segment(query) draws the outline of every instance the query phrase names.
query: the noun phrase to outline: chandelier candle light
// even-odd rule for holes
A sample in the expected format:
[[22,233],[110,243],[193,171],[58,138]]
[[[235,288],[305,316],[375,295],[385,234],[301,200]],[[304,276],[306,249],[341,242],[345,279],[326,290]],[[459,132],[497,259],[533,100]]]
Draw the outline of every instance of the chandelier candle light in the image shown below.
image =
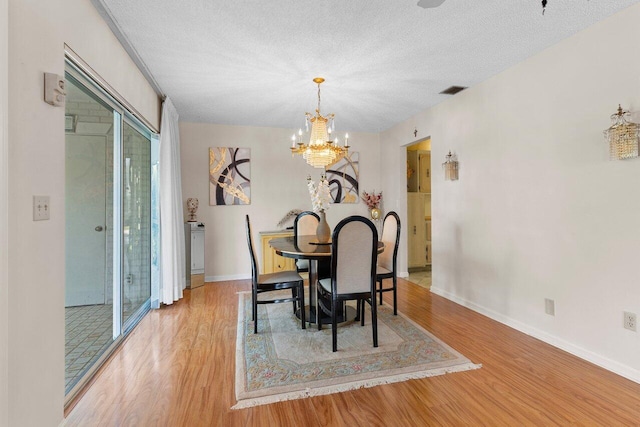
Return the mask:
[[321,177],[317,187],[309,175],[307,179],[307,184],[314,212],[318,213],[320,219],[316,231],[316,236],[319,244],[326,244],[330,241],[331,231],[326,219],[325,211],[329,209],[331,198],[329,184],[324,173]]
[[343,158],[348,154],[349,144],[349,136],[345,133],[345,141],[343,146],[340,146],[337,138],[331,140],[331,135],[335,130],[334,113],[322,117],[320,110],[320,85],[324,82],[324,78],[317,77],[312,80],[318,85],[318,103],[315,115],[309,112],[305,113],[305,130],[308,132],[309,123],[311,123],[311,129],[309,142],[305,144],[302,140],[303,133],[301,128],[298,133],[293,135],[291,149],[292,155],[301,154],[308,164],[315,168],[325,168]]

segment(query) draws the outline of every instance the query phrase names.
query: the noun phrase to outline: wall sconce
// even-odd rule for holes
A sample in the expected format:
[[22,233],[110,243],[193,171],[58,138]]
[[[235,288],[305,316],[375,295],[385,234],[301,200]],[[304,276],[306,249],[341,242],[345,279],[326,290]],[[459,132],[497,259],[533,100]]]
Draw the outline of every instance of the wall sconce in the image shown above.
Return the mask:
[[611,160],[618,160],[638,157],[639,152],[638,148],[638,144],[640,137],[640,125],[627,120],[629,113],[628,111],[623,111],[619,104],[617,112],[611,116],[612,124],[608,129],[603,132],[605,137],[609,144]]
[[453,156],[450,150],[446,157],[446,160],[443,165],[445,172],[445,180],[453,181],[454,180],[458,180],[458,161],[452,158]]

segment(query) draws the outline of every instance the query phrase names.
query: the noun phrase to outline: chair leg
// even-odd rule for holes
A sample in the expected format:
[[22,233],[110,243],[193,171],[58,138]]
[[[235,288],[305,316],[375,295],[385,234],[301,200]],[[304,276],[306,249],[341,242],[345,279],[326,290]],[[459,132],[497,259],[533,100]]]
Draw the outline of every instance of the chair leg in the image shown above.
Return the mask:
[[358,307],[359,313],[358,313],[360,318],[361,326],[364,326],[365,320],[365,300],[359,299],[358,302]]
[[378,347],[378,340],[377,319],[377,307],[375,303],[375,295],[373,295],[372,298],[371,311],[372,315],[372,319],[373,341],[373,345],[374,347]]
[[[382,305],[383,303],[383,293],[382,291],[383,279],[379,279],[378,281],[379,287],[379,292],[378,290],[379,296],[379,304]],[[375,304],[375,299],[374,302]]]
[[392,279],[393,281],[393,301],[394,311],[394,315],[397,315],[397,279],[395,275],[394,275]]
[[257,292],[255,288],[254,288],[252,292],[252,316],[254,323],[254,334],[257,334],[258,321],[257,314],[257,305],[258,307],[257,300]]
[[302,281],[297,292],[298,294],[298,301],[300,309],[300,316],[302,325],[302,329],[306,329],[306,316],[304,302],[304,286]]
[[332,332],[332,351],[335,352],[337,351],[337,322],[336,313],[337,305],[336,301],[333,297],[333,294],[332,296],[331,310]]
[[316,314],[316,319],[317,329],[319,332],[322,328],[322,324],[320,310],[319,299],[320,301],[320,294],[321,296],[319,289],[317,290],[316,299],[316,304],[315,308]]
[[299,300],[298,293],[298,288],[291,288],[292,294],[292,298],[293,298],[292,302],[293,308],[293,312],[295,315],[297,308],[297,306],[296,305]]

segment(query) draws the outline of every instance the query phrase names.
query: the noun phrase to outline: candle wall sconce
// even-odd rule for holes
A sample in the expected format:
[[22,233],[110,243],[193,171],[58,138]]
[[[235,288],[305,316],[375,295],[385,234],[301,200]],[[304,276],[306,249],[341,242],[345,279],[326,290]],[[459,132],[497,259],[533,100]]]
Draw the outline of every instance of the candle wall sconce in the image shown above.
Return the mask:
[[453,181],[458,179],[458,161],[456,160],[454,154],[453,156],[450,150],[446,157],[446,161],[442,164],[445,171],[445,180]]
[[628,120],[629,116],[629,111],[623,111],[619,104],[618,111],[611,116],[612,125],[604,132],[605,138],[609,144],[610,156],[610,160],[619,160],[638,157],[639,153],[638,149],[640,136],[640,125],[632,122]]

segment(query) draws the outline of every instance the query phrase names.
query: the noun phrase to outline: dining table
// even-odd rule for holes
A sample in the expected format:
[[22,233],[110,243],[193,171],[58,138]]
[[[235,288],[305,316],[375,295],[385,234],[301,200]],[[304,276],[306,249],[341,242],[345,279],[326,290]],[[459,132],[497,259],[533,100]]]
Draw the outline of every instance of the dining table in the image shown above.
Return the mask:
[[[305,318],[311,323],[317,324],[318,320],[325,324],[331,323],[331,317],[320,310],[317,303],[317,283],[319,279],[330,277],[330,269],[332,250],[332,246],[331,241],[324,243],[319,242],[316,235],[303,235],[297,237],[297,242],[294,236],[275,238],[269,241],[269,245],[273,248],[278,255],[289,258],[298,259],[305,259],[309,261],[309,301],[308,312]],[[339,324],[356,319],[357,314],[356,308],[343,304],[336,310],[336,316]],[[378,241],[378,254],[384,250],[384,242]],[[327,301],[325,306],[330,306],[330,301]]]

